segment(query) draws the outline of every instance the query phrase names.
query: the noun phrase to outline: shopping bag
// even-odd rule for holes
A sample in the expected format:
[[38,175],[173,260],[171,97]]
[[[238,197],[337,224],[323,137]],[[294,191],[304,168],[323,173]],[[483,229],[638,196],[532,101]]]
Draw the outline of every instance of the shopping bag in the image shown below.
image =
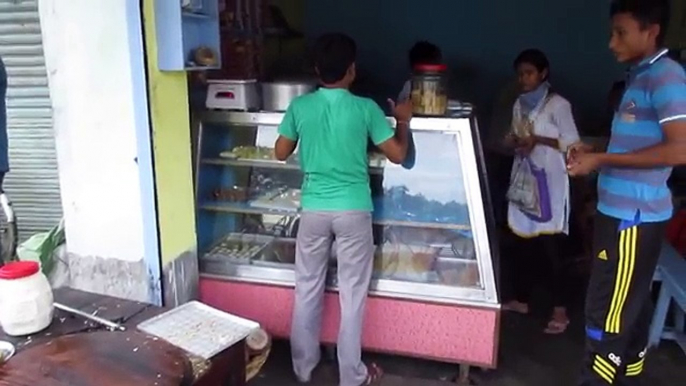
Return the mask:
[[516,168],[512,176],[510,186],[507,193],[507,197],[510,202],[517,206],[520,211],[532,220],[538,222],[546,222],[552,220],[552,214],[550,198],[546,174],[544,169],[537,166],[527,157],[517,159]]

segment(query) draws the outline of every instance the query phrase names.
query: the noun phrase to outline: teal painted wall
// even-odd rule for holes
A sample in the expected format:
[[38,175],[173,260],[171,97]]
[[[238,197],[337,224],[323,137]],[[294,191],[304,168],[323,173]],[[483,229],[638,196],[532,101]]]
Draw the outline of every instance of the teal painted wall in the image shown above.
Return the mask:
[[486,124],[493,100],[513,74],[511,64],[517,53],[526,48],[535,47],[545,51],[551,61],[554,87],[572,102],[581,128],[587,130],[601,117],[605,109],[606,97],[612,82],[622,78],[623,70],[615,61],[607,48],[609,33],[608,1],[588,0],[381,0],[308,0],[306,7],[306,33],[310,39],[326,31],[346,32],[357,40],[360,52],[359,59],[360,78],[365,85],[357,91],[372,96],[380,102],[389,96],[395,96],[408,76],[407,51],[416,40],[427,39],[440,45],[452,70],[452,84],[457,96],[477,104],[482,119]]

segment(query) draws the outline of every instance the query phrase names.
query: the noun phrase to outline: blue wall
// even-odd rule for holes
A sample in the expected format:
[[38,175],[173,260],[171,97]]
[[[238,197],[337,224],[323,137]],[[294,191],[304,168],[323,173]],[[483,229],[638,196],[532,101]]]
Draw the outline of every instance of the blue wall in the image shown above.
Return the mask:
[[607,47],[609,35],[608,1],[590,0],[330,0],[308,0],[306,8],[306,34],[311,38],[325,32],[335,31],[348,33],[357,40],[360,52],[358,63],[360,77],[368,86],[359,91],[381,101],[390,96],[395,96],[408,76],[407,51],[416,40],[425,39],[439,44],[453,73],[452,80],[457,96],[476,104],[486,120],[494,98],[513,75],[511,62],[523,48],[536,47],[545,51],[551,61],[554,87],[572,102],[581,128],[587,128],[603,114],[607,94],[612,82],[622,78],[622,68],[616,64]]

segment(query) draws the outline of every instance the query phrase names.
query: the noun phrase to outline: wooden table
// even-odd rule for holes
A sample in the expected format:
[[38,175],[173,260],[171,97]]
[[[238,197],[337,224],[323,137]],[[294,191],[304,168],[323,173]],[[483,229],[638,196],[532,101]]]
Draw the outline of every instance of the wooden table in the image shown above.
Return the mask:
[[[54,292],[55,301],[68,306],[121,324],[127,327],[127,331],[134,332],[139,323],[164,312],[169,309],[137,302],[125,300],[69,289],[59,289]],[[246,384],[245,363],[245,342],[240,342],[214,357],[209,361],[205,361],[190,354],[186,355],[193,368],[193,385],[200,386],[242,386]],[[17,350],[17,356],[21,355],[22,351],[37,344],[46,343],[58,337],[105,330],[101,325],[56,309],[53,323],[45,330],[32,336],[18,338],[7,336],[0,328],[0,340],[5,340],[14,344]]]

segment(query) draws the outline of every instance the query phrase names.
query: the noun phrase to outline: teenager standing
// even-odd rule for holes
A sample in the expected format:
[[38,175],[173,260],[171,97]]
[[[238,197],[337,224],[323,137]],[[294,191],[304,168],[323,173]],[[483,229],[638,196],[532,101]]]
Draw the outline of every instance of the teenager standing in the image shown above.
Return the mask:
[[369,138],[394,163],[401,163],[406,156],[408,129],[412,109],[409,102],[391,105],[396,122],[396,131],[389,125],[383,112],[374,101],[351,94],[348,89],[355,79],[356,44],[351,38],[340,34],[327,34],[317,40],[314,51],[315,68],[322,86],[318,91],[298,98],[291,103],[278,130],[279,134],[275,147],[276,158],[283,160],[289,157],[299,143],[300,164],[304,175],[302,190],[302,212],[297,238],[295,273],[296,279],[291,339],[294,372],[299,381],[308,382],[320,359],[320,334],[326,275],[332,242],[336,240],[341,318],[337,349],[341,386],[371,385],[381,377],[381,370],[375,365],[366,366],[361,359],[361,338],[365,304],[372,273],[374,249],[372,231],[372,204],[368,166],[367,148]]
[[607,153],[593,153],[584,145],[575,146],[569,154],[568,168],[571,175],[584,175],[599,169],[598,194],[599,200],[596,220],[593,251],[595,259],[586,302],[587,343],[585,365],[580,385],[637,385],[644,367],[648,332],[652,314],[649,291],[664,236],[665,223],[673,213],[671,194],[666,183],[673,166],[686,164],[686,74],[680,65],[667,57],[667,49],[662,48],[669,15],[668,0],[616,0],[611,4],[612,32],[610,47],[619,62],[631,64],[624,93],[613,121],[611,137]]

